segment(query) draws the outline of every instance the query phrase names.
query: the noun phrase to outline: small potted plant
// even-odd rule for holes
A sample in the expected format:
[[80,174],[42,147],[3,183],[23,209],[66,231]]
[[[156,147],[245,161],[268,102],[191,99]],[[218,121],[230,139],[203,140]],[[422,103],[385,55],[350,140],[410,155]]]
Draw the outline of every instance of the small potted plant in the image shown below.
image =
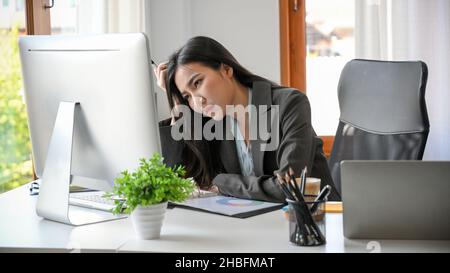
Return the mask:
[[163,158],[157,152],[149,159],[140,159],[139,167],[134,172],[124,171],[115,180],[113,191],[105,196],[114,200],[116,206],[112,213],[117,214],[122,213],[131,214],[131,219],[135,230],[138,236],[142,239],[156,239],[160,237],[161,228],[168,202],[168,201],[181,202],[185,200],[191,195],[195,188],[193,180],[184,178],[185,170],[183,166],[177,166],[173,168],[166,166],[163,162]]

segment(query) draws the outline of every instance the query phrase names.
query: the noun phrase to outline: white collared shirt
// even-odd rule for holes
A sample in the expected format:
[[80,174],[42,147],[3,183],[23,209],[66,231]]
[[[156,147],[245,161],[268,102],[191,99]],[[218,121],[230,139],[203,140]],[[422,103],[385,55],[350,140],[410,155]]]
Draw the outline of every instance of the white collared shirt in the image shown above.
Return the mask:
[[[251,153],[251,148],[250,141],[248,147],[246,144],[243,136],[239,128],[237,121],[233,118],[230,119],[234,123],[232,128],[236,128],[236,131],[232,131],[235,138],[236,148],[241,170],[242,175],[247,176],[251,176],[255,175],[254,172],[254,166]],[[249,100],[248,105],[251,105],[252,91],[249,87]],[[249,110],[249,124],[251,116]]]

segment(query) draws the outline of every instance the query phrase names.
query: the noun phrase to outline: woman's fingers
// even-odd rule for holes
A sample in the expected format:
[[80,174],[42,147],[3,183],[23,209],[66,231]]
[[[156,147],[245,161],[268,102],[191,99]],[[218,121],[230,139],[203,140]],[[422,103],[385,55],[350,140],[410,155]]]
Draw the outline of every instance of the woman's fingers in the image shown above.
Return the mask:
[[167,62],[163,62],[165,63],[161,63],[154,68],[155,74],[158,75],[161,70],[163,70],[167,69]]
[[209,190],[211,192],[216,193],[220,193],[218,187],[216,185],[212,185]]
[[[157,85],[166,92],[165,82],[165,79],[167,74],[167,70],[168,64],[169,63],[165,62],[158,65],[154,68],[154,72],[157,80]],[[172,110],[171,114],[172,118],[171,120],[171,124],[172,126],[175,122],[175,118],[178,117],[180,112],[178,108],[180,103],[175,100],[174,103],[175,106]]]

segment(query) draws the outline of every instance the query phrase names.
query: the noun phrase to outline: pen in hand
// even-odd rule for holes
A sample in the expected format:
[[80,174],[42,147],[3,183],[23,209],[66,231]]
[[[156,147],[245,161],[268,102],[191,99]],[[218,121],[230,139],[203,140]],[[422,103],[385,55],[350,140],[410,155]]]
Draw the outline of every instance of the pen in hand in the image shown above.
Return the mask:
[[151,63],[155,69],[156,69],[158,65],[151,59]]

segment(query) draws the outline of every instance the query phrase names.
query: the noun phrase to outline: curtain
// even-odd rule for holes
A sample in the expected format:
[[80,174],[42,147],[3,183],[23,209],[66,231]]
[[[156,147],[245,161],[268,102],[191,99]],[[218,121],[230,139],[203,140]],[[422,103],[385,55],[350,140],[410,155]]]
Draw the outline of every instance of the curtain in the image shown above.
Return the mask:
[[77,23],[77,29],[78,33],[107,33],[130,32],[145,32],[145,0],[78,0]]
[[424,160],[450,160],[450,109],[449,105],[450,99],[450,1],[446,0],[357,0],[355,8],[356,15],[355,30],[355,49],[357,58],[400,61],[405,60],[422,60],[427,64],[429,72],[426,93],[426,101],[430,124],[430,131],[424,155]]

